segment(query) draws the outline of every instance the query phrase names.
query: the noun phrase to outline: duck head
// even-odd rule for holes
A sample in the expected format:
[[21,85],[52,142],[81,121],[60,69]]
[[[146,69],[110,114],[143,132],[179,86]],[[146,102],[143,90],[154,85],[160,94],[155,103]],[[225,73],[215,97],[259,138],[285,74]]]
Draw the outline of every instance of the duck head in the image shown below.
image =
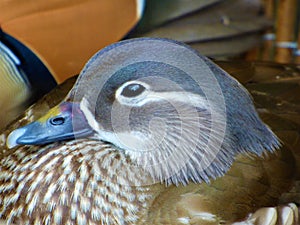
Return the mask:
[[191,181],[196,182],[205,182],[223,175],[230,167],[236,155],[243,153],[248,153],[260,155],[267,151],[271,152],[279,146],[279,142],[274,134],[259,118],[248,92],[233,78],[208,59],[186,45],[172,40],[149,38],[139,38],[120,42],[107,47],[97,53],[91,58],[82,71],[76,83],[64,101],[39,120],[12,132],[8,137],[7,144],[10,148],[20,144],[37,145],[77,138],[89,138],[108,142],[116,149],[123,152],[138,166],[149,172],[154,181],[178,184],[185,184]]

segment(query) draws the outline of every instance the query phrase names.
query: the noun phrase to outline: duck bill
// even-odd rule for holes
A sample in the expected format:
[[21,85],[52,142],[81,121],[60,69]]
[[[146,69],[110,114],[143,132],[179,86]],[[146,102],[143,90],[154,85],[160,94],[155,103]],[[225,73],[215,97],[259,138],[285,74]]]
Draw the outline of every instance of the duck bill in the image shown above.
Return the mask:
[[83,113],[80,108],[79,104],[74,102],[64,102],[59,105],[51,109],[47,114],[36,121],[15,130],[10,133],[7,139],[7,144],[8,148],[12,148],[18,145],[40,145],[63,140],[67,140],[76,138],[80,138],[89,136],[93,134],[93,130],[89,125]]

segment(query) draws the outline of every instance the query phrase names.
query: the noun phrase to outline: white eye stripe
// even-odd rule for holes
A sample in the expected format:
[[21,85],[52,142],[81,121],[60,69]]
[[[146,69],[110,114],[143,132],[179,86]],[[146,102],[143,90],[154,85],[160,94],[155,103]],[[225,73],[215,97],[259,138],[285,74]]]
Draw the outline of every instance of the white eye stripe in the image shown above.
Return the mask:
[[197,94],[192,93],[188,92],[149,92],[147,96],[143,100],[139,101],[137,106],[142,106],[148,103],[155,102],[163,101],[167,101],[171,103],[174,102],[181,102],[187,104],[187,103],[194,106],[207,108],[207,100],[203,97]]
[[[176,102],[189,103],[187,104],[193,105],[197,107],[207,108],[208,107],[207,100],[206,98],[200,95],[189,92],[181,91],[176,92],[172,91],[168,92],[157,92],[151,91],[151,90],[150,86],[146,83],[138,80],[132,80],[134,81],[129,81],[125,83],[119,88],[117,90],[115,94],[115,98],[119,101],[119,103],[129,106],[141,107],[148,103],[161,101]],[[139,84],[146,88],[143,92],[136,96],[132,97],[126,97],[122,95],[123,90],[129,85],[131,85],[132,84]]]
[[119,96],[118,100],[120,103],[125,105],[137,107],[141,107],[148,103],[160,102],[161,101],[166,101],[172,104],[172,103],[179,102],[186,104],[188,104],[197,107],[206,108],[210,107],[208,105],[207,99],[197,94],[192,93],[188,92],[159,92],[147,91],[147,93],[137,99],[136,98],[130,99]]

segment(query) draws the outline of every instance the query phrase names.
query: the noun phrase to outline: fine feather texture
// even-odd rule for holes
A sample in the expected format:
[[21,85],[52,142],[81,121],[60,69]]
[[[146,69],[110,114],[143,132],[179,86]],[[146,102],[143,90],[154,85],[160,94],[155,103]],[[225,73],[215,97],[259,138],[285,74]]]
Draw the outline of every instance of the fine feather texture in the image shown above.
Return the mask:
[[[234,79],[206,58],[184,44],[172,40],[164,39],[141,38],[119,42],[100,51],[87,63],[69,96],[75,101],[81,101],[84,97],[87,103],[84,111],[90,115],[90,126],[94,128],[100,139],[111,143],[127,153],[130,158],[152,174],[153,182],[166,182],[166,184],[186,184],[190,181],[196,182],[209,181],[223,175],[230,167],[238,153],[253,153],[261,156],[265,150],[272,152],[280,145],[277,138],[267,126],[260,120],[247,91]],[[124,86],[127,82],[145,84],[146,88],[143,94],[133,99],[130,104],[120,97],[119,88]],[[90,91],[86,92],[86,86],[92,87]]]
[[[6,208],[1,219],[8,219],[16,224],[55,224],[82,224],[92,215],[97,224],[112,224],[126,222],[130,224],[153,224],[157,225],[168,224],[199,224],[204,225],[236,222],[248,218],[249,213],[255,212],[259,207],[272,206],[297,199],[297,187],[288,195],[281,195],[285,191],[290,190],[293,180],[298,172],[291,151],[298,154],[299,144],[299,111],[296,104],[300,95],[295,95],[299,90],[297,83],[292,82],[295,78],[295,70],[272,65],[250,64],[259,68],[255,73],[245,73],[250,66],[231,63],[226,64],[238,77],[248,81],[255,81],[248,84],[258,106],[262,117],[272,128],[284,143],[280,151],[263,158],[252,155],[237,156],[229,171],[223,176],[211,181],[211,184],[189,182],[187,186],[158,184],[138,187],[129,187],[125,185],[126,181],[135,179],[125,175],[129,168],[131,176],[135,174],[137,180],[142,179],[141,183],[146,183],[146,179],[153,179],[146,173],[141,173],[132,163],[126,154],[110,143],[104,143],[98,140],[79,139],[74,141],[60,142],[43,146],[18,146],[14,149],[5,149],[5,143],[1,142],[0,181],[0,196],[2,209]],[[28,110],[25,115],[0,136],[2,142],[12,130],[37,119],[60,101],[70,87],[70,85],[60,87]],[[25,179],[31,188],[27,189],[25,184],[24,191],[19,194],[13,186],[18,184],[17,180]],[[49,190],[45,204],[35,196],[45,196],[44,190]],[[263,221],[266,215],[262,213],[259,219],[253,219],[252,222]],[[71,204],[79,195],[81,200],[71,208]],[[283,71],[286,76],[281,79],[275,77]],[[281,213],[278,209],[277,218],[277,222],[281,220]],[[95,207],[100,201],[102,204],[98,211]],[[123,201],[134,202],[133,207]],[[129,210],[133,213],[120,215]],[[21,213],[14,219],[9,217]],[[93,190],[101,190],[95,195]],[[267,78],[269,83],[263,83]],[[269,88],[275,86],[277,90]],[[55,185],[62,188],[55,189]],[[77,192],[83,188],[84,192]],[[69,192],[66,196],[66,187]],[[274,76],[273,69],[277,71]],[[49,175],[45,174],[45,168]],[[95,178],[98,182],[92,182]],[[75,216],[75,222],[71,216]],[[93,220],[87,220],[92,224]],[[264,75],[269,73],[268,78]],[[31,212],[31,216],[26,213]],[[61,178],[58,182],[57,177]]]

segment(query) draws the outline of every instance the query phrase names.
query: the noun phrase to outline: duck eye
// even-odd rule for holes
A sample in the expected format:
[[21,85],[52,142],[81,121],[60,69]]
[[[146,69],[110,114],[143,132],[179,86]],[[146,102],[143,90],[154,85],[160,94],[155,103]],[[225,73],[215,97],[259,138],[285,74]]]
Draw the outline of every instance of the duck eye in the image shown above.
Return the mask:
[[121,95],[125,96],[126,97],[135,97],[141,94],[145,89],[146,88],[142,85],[137,83],[133,83],[131,84],[130,84],[124,87],[121,93]]

